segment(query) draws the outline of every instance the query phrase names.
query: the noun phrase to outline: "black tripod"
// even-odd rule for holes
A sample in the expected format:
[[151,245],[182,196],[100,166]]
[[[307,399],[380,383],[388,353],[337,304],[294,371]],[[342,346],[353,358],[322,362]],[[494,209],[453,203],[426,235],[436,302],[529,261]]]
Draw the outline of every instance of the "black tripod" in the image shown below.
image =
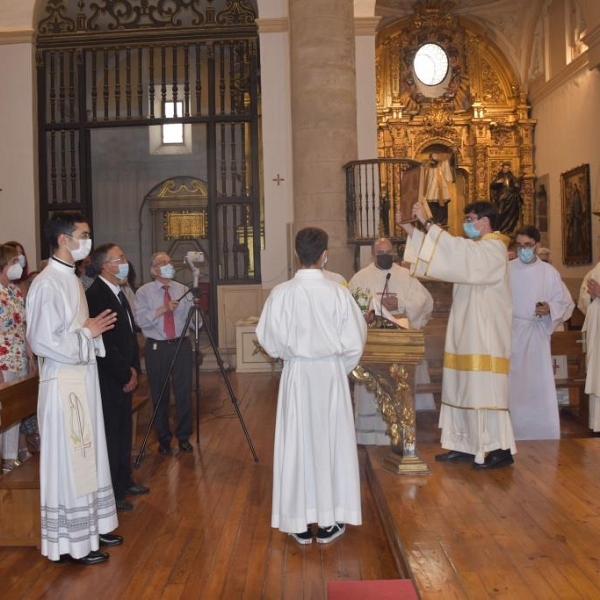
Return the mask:
[[[200,293],[199,288],[194,287],[185,294],[192,293],[194,298],[194,304],[190,309],[183,329],[183,333],[187,332],[194,317],[194,350],[196,417],[196,442],[199,443],[200,401],[200,384],[199,371],[202,360],[200,350],[200,330],[203,324],[207,323],[205,315],[199,304]],[[238,401],[229,380],[221,357],[209,327],[207,326],[205,330],[207,334],[221,373],[226,385],[233,406],[236,412],[255,462],[259,461],[256,453],[238,405]],[[179,340],[160,393],[138,455],[135,462],[135,467],[138,468],[144,457],[148,439],[160,405],[164,398],[169,387],[170,377],[181,347],[186,335],[182,335]]]

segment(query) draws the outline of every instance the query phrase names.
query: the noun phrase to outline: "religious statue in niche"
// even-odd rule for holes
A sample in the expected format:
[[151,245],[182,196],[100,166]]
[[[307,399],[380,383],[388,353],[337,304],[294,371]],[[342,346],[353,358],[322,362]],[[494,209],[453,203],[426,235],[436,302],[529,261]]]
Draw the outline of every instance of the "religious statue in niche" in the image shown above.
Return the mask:
[[503,233],[508,234],[513,233],[521,216],[523,201],[521,193],[521,179],[518,178],[511,172],[511,162],[503,162],[501,170],[492,181],[490,185],[490,196],[493,203],[497,206],[499,214],[499,225],[498,230]]
[[430,153],[429,157],[421,167],[421,174],[420,199],[426,201],[431,212],[433,220],[438,224],[442,226],[448,226],[448,204],[452,199],[451,186],[455,182],[454,173],[449,160],[440,156],[436,153]]

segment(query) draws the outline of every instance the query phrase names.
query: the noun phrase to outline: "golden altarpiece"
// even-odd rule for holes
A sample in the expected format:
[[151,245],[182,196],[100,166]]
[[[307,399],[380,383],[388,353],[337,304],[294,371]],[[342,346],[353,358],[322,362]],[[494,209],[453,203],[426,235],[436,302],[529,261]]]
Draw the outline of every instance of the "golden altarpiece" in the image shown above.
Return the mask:
[[[523,202],[517,225],[533,222],[534,173],[533,164],[533,142],[535,121],[529,117],[530,107],[513,70],[499,48],[491,41],[481,26],[453,14],[454,2],[424,0],[415,4],[415,14],[382,27],[377,37],[376,72],[378,127],[378,154],[380,159],[410,159],[425,163],[432,154],[442,160],[449,160],[455,174],[448,212],[449,230],[456,235],[462,233],[462,209],[467,202],[490,198],[490,185],[506,163],[519,182]],[[425,46],[437,49],[447,67],[438,80],[427,86],[417,75],[416,66],[419,52]]]

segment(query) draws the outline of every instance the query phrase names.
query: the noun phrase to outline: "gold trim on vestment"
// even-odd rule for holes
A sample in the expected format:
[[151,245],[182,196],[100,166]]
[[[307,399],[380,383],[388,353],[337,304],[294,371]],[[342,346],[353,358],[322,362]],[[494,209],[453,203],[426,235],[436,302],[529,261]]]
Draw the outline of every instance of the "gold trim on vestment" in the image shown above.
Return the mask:
[[445,352],[443,362],[444,369],[445,368],[461,371],[491,372],[497,374],[509,374],[510,359],[502,357],[478,354],[457,354]]

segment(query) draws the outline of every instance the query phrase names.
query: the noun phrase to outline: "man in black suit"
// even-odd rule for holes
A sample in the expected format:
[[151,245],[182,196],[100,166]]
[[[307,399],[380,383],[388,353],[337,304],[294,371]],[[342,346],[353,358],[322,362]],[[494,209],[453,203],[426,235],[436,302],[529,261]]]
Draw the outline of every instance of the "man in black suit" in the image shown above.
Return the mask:
[[116,244],[105,244],[95,249],[92,255],[92,264],[98,276],[86,292],[89,308],[90,316],[94,316],[109,308],[117,313],[117,319],[114,328],[103,335],[106,356],[98,359],[98,366],[109,462],[117,510],[130,510],[134,506],[124,498],[128,494],[143,494],[150,490],[146,487],[135,483],[132,478],[131,469],[132,435],[132,395],[137,386],[140,369],[139,351],[134,317],[121,286],[127,284],[128,262],[121,249]]

